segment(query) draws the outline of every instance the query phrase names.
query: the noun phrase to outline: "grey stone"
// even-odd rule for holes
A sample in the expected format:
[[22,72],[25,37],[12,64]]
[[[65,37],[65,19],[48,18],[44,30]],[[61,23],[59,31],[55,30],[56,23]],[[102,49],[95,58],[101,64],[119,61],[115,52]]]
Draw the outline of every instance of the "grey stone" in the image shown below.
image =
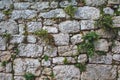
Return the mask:
[[58,65],[60,66],[55,66],[53,69],[53,71],[55,75],[55,79],[58,80],[79,80],[80,78],[80,72],[78,68],[77,68],[73,65]]
[[4,9],[4,6],[3,1],[0,1],[0,9]]
[[69,43],[69,35],[68,34],[60,33],[58,34],[53,35],[55,41],[55,45],[60,45],[58,46],[63,45],[68,45]]
[[[80,23],[81,27],[81,30],[88,30],[95,29],[95,21],[91,20],[82,20]],[[97,28],[97,27],[96,26],[96,28]]]
[[8,51],[2,51],[0,54],[0,60],[1,62],[5,61],[9,61],[11,57],[11,53]]
[[54,57],[57,56],[57,48],[49,45],[47,46],[45,46],[44,49],[44,55],[46,55],[50,57]]
[[41,63],[43,67],[44,65],[46,67],[51,66],[51,62],[52,61],[48,60],[46,62],[44,58]]
[[23,24],[19,24],[19,34],[22,35],[26,32],[25,31],[24,28],[25,30],[25,25]]
[[27,25],[27,31],[30,32],[34,32],[41,29],[42,27],[42,23],[40,22],[28,22]]
[[63,33],[73,33],[81,31],[80,30],[80,26],[79,22],[74,20],[75,21],[69,21],[61,22],[59,25],[59,30]]
[[13,0],[1,0],[0,5],[0,9],[7,8],[5,9],[10,9],[13,2],[11,1]]
[[97,63],[95,64],[99,63],[103,64],[101,63],[106,64],[112,64],[112,55],[110,55],[109,53],[106,55],[100,55],[102,56],[98,55],[94,55],[93,57],[89,58],[89,63]]
[[13,10],[11,17],[13,19],[22,19],[20,18],[25,19],[29,19],[34,18],[37,14],[35,10]]
[[71,0],[70,2],[66,0],[65,1],[61,1],[60,3],[60,7],[68,7],[66,6],[71,5],[76,6],[77,4],[76,0]]
[[6,39],[1,37],[0,38],[0,50],[6,50],[7,42],[6,44]]
[[108,0],[108,4],[114,4],[119,3],[119,0]]
[[113,17],[113,26],[117,28],[120,27],[120,16],[115,16],[117,17]]
[[63,18],[67,17],[67,15],[64,11],[63,9],[55,9],[53,10],[52,10],[48,12],[40,13],[39,17],[48,18]]
[[12,80],[12,74],[8,73],[0,73],[0,79],[3,80]]
[[58,49],[58,55],[61,56],[75,56],[76,55],[78,51],[77,50],[77,46],[71,45],[69,46],[59,46]]
[[54,24],[56,22],[50,19],[45,19],[44,23],[43,24],[47,26],[50,26]]
[[113,60],[118,61],[120,61],[120,54],[114,54],[113,56]]
[[94,7],[91,7],[86,6],[82,7],[79,7],[75,13],[75,18],[78,19],[98,19],[100,17],[100,13],[99,9],[98,9]]
[[50,68],[44,68],[42,72],[43,75],[51,75],[52,71],[52,69]]
[[10,43],[14,43],[12,44],[17,43],[22,43],[24,40],[25,36],[21,35],[13,35],[11,41],[10,39]]
[[65,64],[64,61],[66,59],[67,59],[67,63],[75,63],[76,62],[74,58],[70,57],[57,57],[53,58],[53,64]]
[[57,8],[58,6],[58,2],[52,1],[50,5],[51,8]]
[[102,39],[99,40],[94,43],[95,47],[95,50],[99,51],[103,51],[107,52],[109,48],[109,44],[110,45],[107,41],[108,40]]
[[[8,73],[12,71],[12,64],[11,63],[7,63],[6,66],[0,66],[0,72]],[[0,62],[0,65],[2,65],[2,62]]]
[[14,80],[24,80],[26,79],[22,76],[14,76]]
[[91,6],[99,6],[105,4],[107,0],[85,0],[86,5]]
[[71,38],[72,45],[73,44],[77,44],[83,41],[82,36],[82,34],[75,34],[77,35],[73,35]]
[[4,14],[0,12],[0,21],[3,20],[4,20],[5,15]]
[[45,26],[42,28],[48,31],[48,33],[58,33],[58,29],[55,27],[49,26]]
[[107,14],[113,15],[114,14],[114,10],[109,7],[107,7],[103,9],[104,13]]
[[30,43],[36,43],[36,41],[37,41],[35,36],[32,35],[28,35],[27,37],[27,41]]
[[115,80],[117,75],[116,70],[117,66],[107,65],[102,65],[92,64],[88,64],[85,72],[83,74],[82,72],[81,79],[82,80]]
[[85,54],[80,54],[78,57],[78,61],[79,63],[83,63],[87,62],[87,55]]
[[6,21],[8,20],[0,22],[0,33],[15,34],[19,33],[18,32],[18,26],[16,22],[12,20],[10,20]]
[[19,56],[30,57],[38,57],[42,55],[43,51],[43,47],[41,45],[33,44],[19,44],[18,48],[19,50],[19,55],[18,53]]
[[30,3],[26,2],[20,2],[18,3],[14,3],[14,9],[26,9],[30,7]]
[[114,44],[116,45],[112,46],[112,52],[115,53],[120,53],[120,42],[119,41],[115,41]]
[[13,68],[15,72],[15,75],[23,75],[27,72],[29,72],[37,76],[40,75],[40,70],[41,72],[40,67],[40,61],[39,63],[38,59],[32,59],[26,58],[24,59],[18,58],[14,60],[14,63]]

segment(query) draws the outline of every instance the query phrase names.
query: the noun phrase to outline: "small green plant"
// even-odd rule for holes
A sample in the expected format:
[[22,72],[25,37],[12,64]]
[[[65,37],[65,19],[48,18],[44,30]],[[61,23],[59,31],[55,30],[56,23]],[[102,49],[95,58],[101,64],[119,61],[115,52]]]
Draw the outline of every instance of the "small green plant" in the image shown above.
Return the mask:
[[3,14],[8,15],[10,15],[12,12],[12,10],[5,10],[4,9]]
[[86,66],[84,62],[84,64],[82,63],[78,63],[74,65],[76,66],[76,67],[80,69],[81,72],[84,72],[86,70]]
[[0,65],[5,67],[8,63],[8,61],[4,61],[1,63],[2,64]]
[[65,57],[63,61],[65,65],[66,64],[68,63],[68,62],[67,58]]
[[43,55],[45,56],[43,57],[45,61],[48,61],[49,57],[47,55]]
[[50,77],[53,78],[55,77],[54,72],[51,72]]
[[25,80],[35,80],[35,75],[31,73],[25,73],[24,76]]
[[68,6],[64,8],[64,11],[69,15],[70,15],[71,18],[73,18],[75,13],[77,9],[78,8],[73,7],[75,6],[69,5]]
[[11,36],[12,35],[8,33],[4,33],[2,36],[6,38],[10,38]]
[[88,56],[91,57],[95,54],[93,53],[97,53],[95,51],[94,42],[99,39],[99,36],[94,32],[90,32],[88,33],[84,36],[82,37],[83,41],[82,43],[78,44],[77,48],[78,46],[78,52],[82,51],[80,50],[86,51]]

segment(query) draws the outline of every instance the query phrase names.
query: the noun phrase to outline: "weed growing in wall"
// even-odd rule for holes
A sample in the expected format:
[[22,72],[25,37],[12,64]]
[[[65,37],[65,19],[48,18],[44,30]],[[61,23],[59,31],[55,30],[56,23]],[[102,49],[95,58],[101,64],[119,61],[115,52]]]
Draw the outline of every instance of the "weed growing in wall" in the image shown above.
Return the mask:
[[84,72],[86,69],[86,64],[84,63],[78,63],[74,65],[76,66],[76,67],[80,69],[81,72]]
[[8,61],[2,61],[1,66],[5,67],[8,63]]
[[24,76],[25,80],[35,80],[35,75],[31,73],[25,73]]

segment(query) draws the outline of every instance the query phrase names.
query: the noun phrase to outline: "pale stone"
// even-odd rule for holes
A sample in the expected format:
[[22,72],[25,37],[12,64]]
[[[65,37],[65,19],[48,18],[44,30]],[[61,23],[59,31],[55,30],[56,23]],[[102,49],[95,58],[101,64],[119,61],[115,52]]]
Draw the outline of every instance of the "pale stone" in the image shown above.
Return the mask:
[[86,5],[91,6],[100,6],[101,4],[101,6],[106,3],[107,0],[85,0]]
[[[5,65],[7,66],[0,66],[0,72],[4,72],[8,73],[12,71],[12,62],[11,64],[10,62]],[[0,65],[2,65],[2,62],[0,62]]]
[[43,67],[44,66],[47,67],[51,65],[51,61],[49,60],[45,61],[45,59],[43,59],[41,63]]
[[53,24],[56,22],[50,19],[45,19],[43,23],[44,25],[49,26],[53,25]]
[[82,34],[75,34],[77,35],[73,35],[71,38],[72,45],[73,44],[77,44],[82,42],[83,41],[82,36]]
[[107,14],[113,15],[114,14],[114,10],[109,7],[107,7],[103,9],[104,13]]
[[85,54],[80,54],[78,57],[78,61],[79,63],[83,63],[87,62],[87,55]]
[[12,74],[8,73],[0,73],[0,80],[12,80]]
[[52,1],[50,5],[51,8],[57,8],[58,6],[58,2]]
[[26,2],[21,2],[19,3],[14,3],[14,9],[26,9],[30,7],[30,3]]
[[27,41],[30,43],[36,43],[36,41],[37,41],[35,36],[32,35],[28,35],[27,37]]
[[114,44],[116,45],[112,46],[112,52],[115,53],[120,53],[120,42],[119,41],[115,41]]
[[117,17],[113,17],[113,26],[117,28],[119,28],[120,26],[120,16],[115,16]]
[[9,61],[11,57],[11,53],[8,51],[3,51],[1,52],[0,53],[0,61]]
[[118,61],[120,61],[120,54],[114,54],[113,56],[113,60]]
[[75,0],[71,0],[70,2],[66,0],[65,1],[61,1],[60,3],[60,7],[68,7],[66,6],[71,5],[76,6],[77,5],[77,1]]
[[0,12],[0,21],[3,20],[4,20],[5,15],[4,14]]
[[22,76],[14,76],[14,80],[24,80],[26,79]]
[[44,68],[42,72],[42,74],[49,75],[51,75],[52,71],[52,69],[50,68]]
[[43,29],[48,31],[48,33],[58,33],[58,29],[56,27],[48,26],[44,26]]
[[0,37],[0,50],[5,50],[7,45],[6,40],[5,38]]

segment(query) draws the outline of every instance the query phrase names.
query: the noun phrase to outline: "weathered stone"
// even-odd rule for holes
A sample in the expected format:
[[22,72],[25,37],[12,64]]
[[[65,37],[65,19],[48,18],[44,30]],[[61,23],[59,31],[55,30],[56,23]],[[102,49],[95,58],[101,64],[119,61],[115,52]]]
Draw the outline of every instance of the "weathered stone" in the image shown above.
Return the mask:
[[30,32],[34,32],[41,29],[42,27],[42,23],[40,22],[28,22],[27,25],[27,31]]
[[19,2],[21,3],[14,3],[14,9],[26,9],[30,7],[30,3],[26,2],[22,3],[24,2]]
[[4,21],[0,22],[0,33],[15,34],[19,33],[18,32],[18,26],[16,22],[12,20],[7,20],[9,21]]
[[[53,64],[61,64],[71,63],[75,63],[76,62],[74,58],[70,57],[56,57],[54,58],[53,59]],[[67,62],[65,63],[64,62],[66,58]]]
[[73,44],[77,44],[83,41],[82,36],[82,34],[75,34],[77,35],[73,35],[71,38],[72,45]]
[[0,21],[4,19],[5,15],[4,14],[0,12]]
[[113,18],[113,26],[116,27],[120,27],[120,16],[117,16]]
[[5,9],[10,9],[13,2],[11,1],[13,0],[1,0],[0,3],[0,9],[7,8]]
[[109,7],[107,7],[103,9],[104,13],[107,14],[113,15],[114,14],[114,10]]
[[49,26],[45,26],[42,28],[48,31],[48,33],[58,33],[58,29],[55,27]]
[[87,55],[85,54],[80,54],[78,57],[78,61],[79,63],[83,63],[87,62]]
[[13,19],[22,19],[20,18],[25,19],[29,19],[34,18],[37,14],[35,10],[13,10],[11,17]]
[[24,80],[26,79],[22,76],[14,76],[14,80]]
[[52,71],[52,69],[50,68],[44,68],[42,72],[43,76],[44,74],[47,75],[51,75]]
[[107,0],[85,0],[86,5],[91,6],[99,6],[105,4]]
[[6,44],[6,39],[1,37],[0,38],[0,50],[5,50],[7,45],[6,46],[7,42]]
[[0,61],[9,61],[11,57],[11,53],[8,51],[2,51],[0,54]]
[[118,4],[119,2],[119,0],[108,0],[108,4]]
[[79,80],[80,78],[80,72],[78,68],[77,68],[73,65],[61,65],[59,66],[55,66],[53,69],[53,71],[55,75],[55,79],[58,80]]
[[27,41],[30,43],[36,43],[36,41],[37,41],[35,36],[32,35],[28,35],[27,37]]
[[26,32],[25,31],[24,28],[25,30],[25,25],[23,24],[19,24],[19,34],[22,35]]
[[79,7],[75,14],[75,18],[78,19],[98,19],[100,16],[100,12],[97,8],[85,6],[86,7]]
[[69,5],[73,5],[73,6],[77,5],[77,4],[76,0],[71,0],[70,2],[66,0],[67,1],[61,1],[60,3],[60,7],[67,7]]
[[102,56],[98,55],[94,55],[93,57],[89,58],[89,63],[97,63],[95,64],[99,63],[108,64],[112,64],[112,55],[109,54],[109,53],[106,55],[100,55]]
[[[7,73],[12,71],[12,64],[11,63],[7,63],[6,66],[0,66],[0,72],[6,72]],[[2,62],[0,62],[0,65],[2,65]]]
[[52,46],[45,46],[44,49],[44,55],[46,55],[50,57],[54,57],[57,56],[57,48]]
[[66,21],[59,24],[59,30],[63,33],[73,33],[81,31],[80,30],[80,26],[79,22],[74,20],[75,21]]
[[30,57],[37,57],[41,56],[43,51],[43,47],[39,45],[35,44],[19,44],[18,48],[19,50],[19,55],[18,53],[19,56]]
[[3,1],[0,1],[0,9],[3,9],[4,7]]
[[100,65],[92,64],[88,64],[85,72],[83,74],[82,72],[81,79],[82,80],[115,80],[117,75],[116,71],[117,72],[116,70],[117,66],[107,65]]
[[41,70],[40,69],[40,61],[39,63],[38,59],[30,59],[26,58],[24,59],[18,58],[14,60],[14,63],[13,68],[15,72],[15,75],[23,75],[27,72],[29,72],[37,76],[39,75]]
[[0,73],[0,79],[3,80],[12,80],[12,74],[8,73]]
[[55,45],[68,45],[69,43],[69,35],[68,34],[61,33],[53,35],[55,41]]
[[63,9],[54,9],[56,10],[52,10],[48,12],[40,13],[39,17],[48,18],[65,18],[67,15],[64,11]]
[[52,1],[50,5],[51,8],[57,8],[58,6],[58,2]]
[[[81,28],[81,30],[88,30],[95,29],[95,24],[94,26],[95,22],[96,21],[90,20],[83,20],[80,22]],[[97,27],[96,26],[96,28],[97,28]]]
[[51,61],[49,60],[45,61],[45,59],[43,59],[41,63],[43,67],[44,66],[47,67],[51,65]]
[[10,39],[10,43],[22,43],[24,40],[24,36],[22,35],[13,35],[11,41]]
[[50,26],[54,24],[56,22],[54,21],[49,19],[45,19],[45,20],[43,24],[47,26]]
[[109,42],[108,44],[107,40],[103,39],[101,39],[95,42],[95,50],[99,51],[103,51],[107,52],[109,48]]
[[118,61],[120,61],[120,54],[114,54],[113,56],[113,60]]
[[72,56],[76,55],[78,51],[77,50],[77,46],[69,45],[71,46],[59,46],[58,49],[58,55],[61,56]]
[[115,41],[114,44],[116,45],[112,46],[112,52],[115,53],[120,53],[120,42],[119,41]]

